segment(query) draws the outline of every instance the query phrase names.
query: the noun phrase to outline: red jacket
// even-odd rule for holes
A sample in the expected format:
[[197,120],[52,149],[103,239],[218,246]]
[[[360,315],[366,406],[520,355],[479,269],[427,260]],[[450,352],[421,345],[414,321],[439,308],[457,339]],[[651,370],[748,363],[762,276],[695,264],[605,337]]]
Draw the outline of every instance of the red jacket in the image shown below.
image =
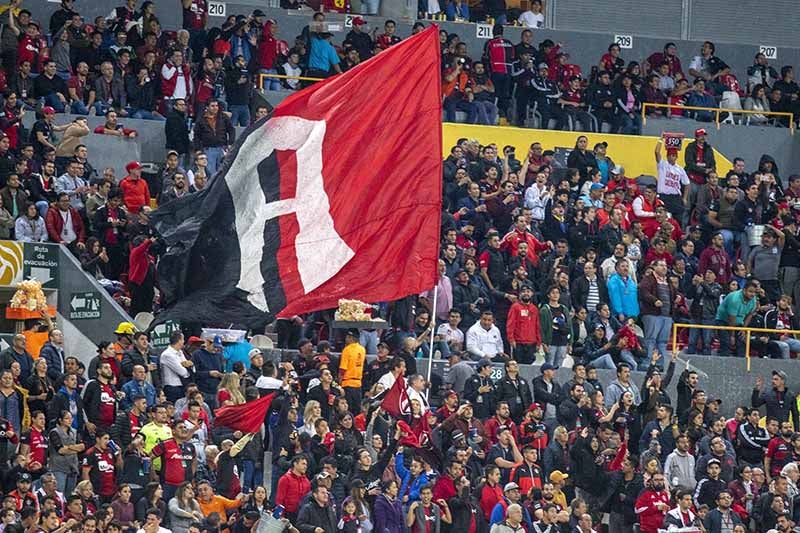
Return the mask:
[[480,505],[485,517],[490,517],[493,509],[496,504],[504,501],[504,496],[503,487],[497,484],[492,488],[487,482],[482,489],[480,497]]
[[142,284],[147,274],[151,261],[148,252],[149,248],[152,243],[151,239],[146,239],[141,245],[131,248],[129,259],[129,281],[138,285]]
[[445,474],[438,479],[433,489],[433,501],[437,501],[442,498],[446,501],[453,497],[457,496],[458,493],[455,486],[454,480],[449,476]]
[[260,67],[263,69],[274,69],[276,61],[279,57],[288,55],[289,48],[286,41],[278,39],[270,32],[275,21],[269,20],[265,24],[263,30],[261,44],[260,42],[258,53],[260,61]]
[[298,511],[300,503],[303,497],[311,491],[311,484],[309,480],[306,476],[298,476],[291,470],[279,478],[275,505],[283,505],[286,511],[295,515]]
[[508,314],[506,328],[509,342],[515,342],[523,344],[533,344],[537,345],[541,344],[540,326],[538,308],[533,302],[526,304],[518,300],[511,305]]
[[[662,526],[666,512],[670,509],[669,495],[667,491],[655,492],[649,489],[645,489],[640,495],[635,502],[635,512],[639,519],[641,533],[657,533]],[[666,504],[664,511],[660,510],[655,506],[659,502]]]
[[147,183],[144,179],[133,180],[130,176],[126,176],[120,183],[119,186],[123,196],[123,202],[131,215],[138,215],[139,211],[141,207],[150,204],[150,192]]
[[[64,225],[64,221],[57,207],[52,207],[47,210],[45,221],[49,241],[57,243],[61,242],[61,236]],[[82,219],[78,211],[74,208],[70,206],[69,211],[75,233],[76,233],[78,242],[85,242],[86,237],[85,230]]]

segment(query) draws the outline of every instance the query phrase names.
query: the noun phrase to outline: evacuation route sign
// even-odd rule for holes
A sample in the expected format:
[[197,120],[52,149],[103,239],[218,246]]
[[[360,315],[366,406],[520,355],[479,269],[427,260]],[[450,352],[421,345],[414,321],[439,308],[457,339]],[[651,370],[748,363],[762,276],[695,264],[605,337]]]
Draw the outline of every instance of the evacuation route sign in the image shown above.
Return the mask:
[[43,288],[58,289],[59,250],[59,246],[49,245],[38,243],[25,243],[23,255],[23,279],[34,278],[42,283]]
[[80,292],[76,293],[71,293],[71,297],[69,303],[69,320],[94,319],[99,319],[101,316],[101,297],[99,293],[95,292]]
[[172,333],[180,329],[180,324],[170,320],[165,321],[165,322],[154,327],[150,334],[151,346],[157,351],[166,348],[169,344],[169,338]]

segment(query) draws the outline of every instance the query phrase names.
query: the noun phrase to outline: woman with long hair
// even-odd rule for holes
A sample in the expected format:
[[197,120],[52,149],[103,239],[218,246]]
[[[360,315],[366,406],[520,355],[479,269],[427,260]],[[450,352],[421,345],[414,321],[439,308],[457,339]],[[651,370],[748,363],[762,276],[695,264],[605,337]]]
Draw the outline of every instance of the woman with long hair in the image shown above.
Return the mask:
[[268,504],[267,492],[264,486],[258,485],[249,496],[246,503],[243,506],[242,510],[243,514],[250,511],[254,511],[260,514],[267,508]]
[[131,500],[132,494],[132,489],[128,484],[123,483],[118,486],[117,494],[110,504],[114,514],[114,520],[120,525],[123,530],[128,530],[134,528],[135,516],[135,506]]
[[28,392],[27,403],[31,412],[36,411],[47,412],[47,404],[52,399],[55,392],[52,384],[47,375],[47,361],[43,358],[38,358],[34,363],[33,371],[26,381],[24,385]]
[[136,516],[136,520],[142,524],[146,521],[147,510],[154,508],[158,509],[161,516],[165,516],[166,506],[162,499],[163,493],[163,488],[159,482],[149,482],[145,488],[145,493],[137,502],[135,508]]
[[74,494],[78,495],[81,499],[81,500],[85,514],[95,514],[100,507],[98,497],[95,495],[92,483],[88,480],[85,480],[78,482],[74,490]]
[[317,419],[321,418],[322,414],[321,407],[318,401],[314,400],[310,400],[306,402],[303,417],[303,426],[298,431],[313,437],[316,433],[314,426]]
[[231,372],[223,375],[223,376],[218,387],[217,400],[219,406],[234,405],[239,405],[245,403],[245,399],[240,389],[240,379],[239,375],[233,372]]
[[78,441],[76,430],[72,427],[73,415],[68,411],[64,410],[59,413],[56,425],[49,433],[48,462],[48,469],[55,475],[57,490],[66,495],[71,494],[75,486],[79,469],[79,454],[85,450],[85,445]]
[[201,522],[204,518],[203,514],[194,492],[191,481],[186,481],[177,488],[174,497],[168,501],[168,506],[170,521],[170,527],[173,533],[188,533],[190,527],[193,522]]
[[25,214],[16,218],[15,225],[15,237],[17,241],[24,242],[48,242],[48,236],[45,221],[40,215],[36,205],[32,203],[27,203],[25,209]]
[[365,518],[361,523],[362,533],[370,533],[373,529],[373,524],[371,520],[372,513],[371,513],[369,504],[366,502],[367,490],[363,481],[359,479],[354,479],[351,483],[350,497],[356,506],[356,516],[364,516]]

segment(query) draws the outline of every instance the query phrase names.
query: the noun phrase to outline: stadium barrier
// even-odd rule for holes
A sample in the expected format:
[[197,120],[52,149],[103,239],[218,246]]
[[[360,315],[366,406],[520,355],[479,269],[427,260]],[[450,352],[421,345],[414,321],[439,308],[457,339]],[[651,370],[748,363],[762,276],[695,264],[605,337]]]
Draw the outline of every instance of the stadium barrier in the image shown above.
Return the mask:
[[[647,122],[647,109],[664,109],[688,111],[698,111],[714,113],[714,121],[717,129],[720,129],[721,122],[720,118],[722,114],[739,115],[759,115],[773,117],[776,119],[785,118],[789,118],[789,126],[790,134],[794,134],[795,127],[794,120],[794,114],[790,112],[779,112],[723,108],[719,108],[688,106],[671,104],[643,103],[641,112],[643,124]],[[686,118],[679,116],[673,118]],[[659,117],[662,118],[670,118],[668,117]]]
[[750,339],[751,333],[783,334],[796,335],[800,335],[800,330],[781,330],[741,326],[729,326],[709,325],[673,323],[672,330],[672,348],[673,352],[678,352],[678,331],[680,328],[687,329],[712,330],[716,331],[745,332],[745,350],[746,368],[747,372],[751,372]]
[[266,73],[260,73],[259,76],[259,81],[258,85],[260,90],[263,90],[264,78],[283,79],[292,79],[300,81],[307,81],[316,82],[324,80],[326,78],[307,77],[276,74]]

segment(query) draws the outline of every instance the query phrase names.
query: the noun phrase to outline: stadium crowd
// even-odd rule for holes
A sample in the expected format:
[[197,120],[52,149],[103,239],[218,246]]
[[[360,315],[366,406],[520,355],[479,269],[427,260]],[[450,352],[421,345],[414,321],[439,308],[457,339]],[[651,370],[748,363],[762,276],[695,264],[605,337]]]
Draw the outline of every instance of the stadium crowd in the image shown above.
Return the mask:
[[[164,351],[152,349],[148,335],[123,322],[93,358],[64,353],[64,333],[47,321],[40,347],[18,334],[0,357],[0,532],[27,533],[214,533],[221,532],[384,533],[462,531],[473,533],[611,533],[683,528],[709,533],[791,531],[800,521],[798,395],[780,370],[746,388],[732,418],[723,417],[713,385],[688,368],[675,375],[679,355],[668,348],[673,323],[771,328],[779,333],[751,335],[751,355],[788,359],[800,349],[794,316],[800,278],[800,175],[783,180],[772,157],[719,169],[705,129],[680,151],[657,144],[652,152],[659,171],[655,185],[625,176],[622,157],[579,136],[564,166],[536,141],[520,159],[513,149],[461,139],[444,162],[441,259],[436,291],[375,305],[390,326],[384,331],[348,330],[341,340],[327,328],[332,310],[277,321],[278,346],[298,349],[290,362],[247,344],[173,333]],[[8,75],[0,138],[0,237],[28,242],[59,242],[69,247],[93,275],[134,314],[157,309],[155,268],[160,244],[147,224],[151,197],[160,203],[202,189],[235,139],[234,126],[248,124],[254,74],[262,70],[322,76],[351,67],[399,40],[389,22],[377,39],[363,32],[358,18],[339,58],[328,33],[311,31],[289,47],[262,13],[229,18],[222,28],[207,28],[204,0],[183,0],[184,29],[174,33],[160,29],[155,3],[130,1],[88,28],[69,0],[50,19],[51,46],[33,17],[15,0],[0,9],[2,61]],[[117,121],[124,116],[165,120],[168,148],[163,171],[152,190],[138,161],[128,162],[123,180],[107,168],[98,176],[82,137],[94,134],[137,136]],[[467,60],[465,48],[449,35],[442,36],[446,80],[470,84],[475,115],[491,123],[494,103],[477,95],[513,87],[511,73],[492,70],[524,54],[494,51],[502,30],[495,29],[486,64]],[[638,105],[637,79],[612,47],[596,77],[625,106]],[[692,329],[677,340],[689,353],[743,356],[743,335]],[[217,408],[244,404],[275,392],[261,431],[250,433],[216,423]],[[549,79],[548,72],[573,70],[553,44],[543,57],[524,36],[520,45],[544,83],[569,83],[574,94],[583,82],[570,77]],[[704,45],[704,60],[688,70],[717,92],[724,64]],[[417,369],[418,359],[429,356],[448,360],[448,374],[435,391]],[[58,125],[58,112],[106,114],[106,124],[91,133],[84,118]],[[615,127],[634,132],[637,114],[608,99]],[[682,69],[668,46],[647,64],[672,76]],[[387,403],[405,378],[410,414],[391,415],[403,406]],[[520,375],[520,365],[540,360],[539,375],[530,382]],[[604,388],[596,370],[613,369],[618,377]],[[511,92],[497,96],[500,114],[511,110]],[[559,384],[554,372],[571,363],[572,379]],[[39,115],[29,133],[20,123],[26,111]],[[445,13],[462,13],[464,2],[444,2]],[[561,127],[570,123],[554,105],[554,117]],[[540,96],[531,89],[522,101],[531,106]],[[645,372],[637,384],[631,370]],[[667,392],[674,378],[678,394]]]

